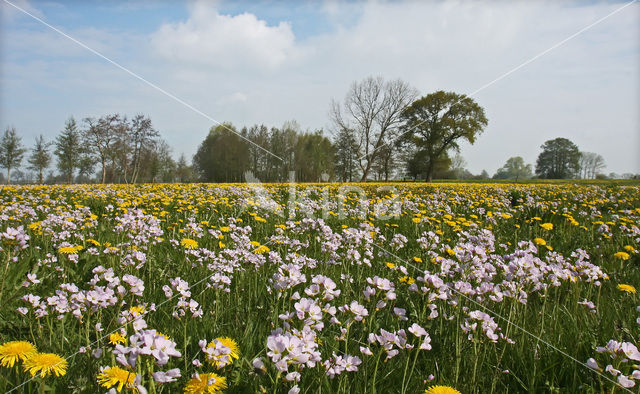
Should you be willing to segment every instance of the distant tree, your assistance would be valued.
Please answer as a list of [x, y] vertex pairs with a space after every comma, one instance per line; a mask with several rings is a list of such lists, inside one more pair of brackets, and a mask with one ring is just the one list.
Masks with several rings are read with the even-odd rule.
[[357, 159], [359, 155], [358, 146], [354, 130], [344, 128], [340, 128], [334, 142], [335, 152], [335, 169], [337, 177], [343, 182], [352, 182], [355, 176], [357, 176]]
[[19, 167], [22, 161], [26, 149], [22, 146], [21, 139], [17, 134], [15, 128], [8, 126], [0, 140], [0, 167], [7, 169], [7, 184], [11, 184], [11, 169]]
[[41, 135], [36, 138], [36, 142], [28, 159], [29, 166], [28, 168], [32, 170], [37, 172], [38, 176], [38, 183], [43, 185], [44, 181], [44, 172], [49, 166], [51, 162], [51, 155], [49, 151], [51, 144], [50, 142], [46, 142], [43, 136]]
[[[147, 178], [149, 182], [173, 182], [176, 175], [176, 164], [171, 155], [171, 147], [163, 140], [159, 140], [144, 163], [143, 168], [147, 168]], [[185, 166], [188, 166], [184, 157], [184, 155], [181, 155]]]
[[458, 152], [457, 152], [451, 160], [450, 170], [451, 172], [452, 178], [457, 179], [466, 179], [472, 176], [466, 169], [467, 163], [463, 156]]
[[193, 171], [192, 167], [188, 165], [184, 154], [181, 154], [180, 158], [175, 165], [175, 176], [178, 182], [189, 182], [193, 181]]
[[158, 131], [154, 129], [150, 118], [140, 114], [134, 117], [131, 122], [130, 133], [131, 137], [130, 139], [132, 146], [132, 175], [131, 179], [133, 183], [137, 182], [140, 172], [140, 167], [145, 151], [151, 150], [156, 142], [159, 135]]
[[479, 179], [485, 180], [490, 178], [489, 173], [485, 170], [483, 169], [481, 173], [480, 175], [479, 173]]
[[77, 183], [85, 183], [92, 182], [92, 175], [94, 175], [94, 170], [96, 163], [95, 156], [91, 154], [86, 151], [84, 151], [80, 156], [78, 163], [78, 168]]
[[604, 169], [606, 167], [604, 159], [601, 155], [591, 152], [581, 152], [580, 160], [581, 176], [584, 179], [595, 179], [600, 170]]
[[557, 138], [552, 140], [547, 141], [541, 146], [542, 150], [536, 162], [536, 173], [539, 177], [549, 179], [565, 179], [574, 178], [579, 175], [580, 169], [580, 159], [581, 155], [577, 146], [572, 142], [565, 138]]
[[285, 121], [281, 128], [272, 128], [269, 138], [269, 150], [282, 159], [282, 161], [271, 155], [267, 156], [269, 165], [272, 169], [269, 181], [282, 181], [288, 179], [290, 171], [295, 171], [295, 153], [299, 135], [301, 132], [301, 127], [296, 120]]
[[[199, 147], [193, 159], [193, 165], [194, 169], [201, 181], [208, 182], [235, 182], [242, 181], [245, 173], [250, 167], [249, 159], [250, 157], [248, 144], [235, 133], [229, 130], [235, 130], [231, 124], [224, 124], [211, 129], [208, 135]], [[262, 167], [266, 163], [266, 155], [264, 156], [255, 156], [255, 160], [260, 160], [265, 159], [265, 162], [256, 163], [256, 167], [266, 172], [266, 167]], [[179, 159], [177, 171], [179, 171], [182, 162]], [[267, 146], [268, 140], [263, 146]]]
[[499, 169], [493, 177], [495, 179], [515, 179], [516, 181], [520, 179], [530, 179], [533, 175], [532, 168], [531, 164], [525, 164], [524, 159], [519, 156], [509, 158], [503, 167]]
[[57, 166], [67, 183], [72, 183], [74, 178], [74, 172], [79, 166], [83, 151], [80, 134], [79, 134], [76, 123], [73, 117], [66, 121], [65, 127], [56, 139], [54, 152], [57, 157]]
[[[226, 133], [220, 137], [228, 143], [235, 147], [237, 146], [241, 149], [247, 149], [248, 155], [247, 159], [248, 163], [248, 169], [252, 172], [254, 176], [262, 181], [268, 181], [273, 179], [275, 171], [272, 165], [273, 159], [268, 149], [270, 147], [271, 137], [268, 127], [264, 125], [254, 125], [246, 131], [247, 137], [252, 143], [246, 143], [246, 141], [239, 138], [235, 139], [226, 137]], [[219, 170], [228, 174], [231, 169], [222, 165], [223, 169]]]
[[[105, 184], [107, 172], [107, 164], [109, 160], [114, 154], [115, 145], [118, 138], [118, 133], [120, 128], [124, 127], [123, 120], [118, 113], [112, 115], [106, 115], [98, 119], [90, 118], [85, 118], [84, 121], [87, 126], [82, 133], [83, 141], [86, 147], [90, 147], [95, 156], [95, 161], [101, 164], [101, 183]], [[86, 157], [84, 165], [89, 163]]]
[[322, 180], [322, 175], [326, 174], [331, 177], [333, 174], [333, 158], [334, 160], [333, 146], [328, 138], [324, 136], [322, 130], [318, 130], [312, 133], [304, 133], [298, 136], [295, 157], [295, 162], [296, 180], [302, 182], [317, 182]]
[[451, 92], [438, 91], [417, 100], [404, 110], [402, 114], [403, 125], [401, 129], [402, 142], [413, 145], [419, 150], [426, 161], [426, 181], [431, 182], [437, 164], [446, 153], [452, 149], [458, 151], [460, 141], [465, 140], [473, 144], [477, 136], [481, 133], [488, 122], [482, 107], [469, 97]]
[[394, 142], [400, 125], [402, 111], [417, 97], [417, 91], [401, 80], [385, 81], [380, 77], [376, 78], [370, 77], [360, 82], [354, 82], [351, 86], [342, 105], [335, 101], [332, 102], [330, 113], [332, 121], [338, 130], [354, 130], [358, 145], [358, 151], [363, 155], [358, 162], [362, 174], [361, 181], [365, 181], [378, 157], [383, 154], [382, 148]]
[[428, 169], [428, 165], [432, 165], [432, 178], [443, 178], [450, 172], [450, 168], [452, 161], [447, 152], [446, 152], [432, 162], [428, 158], [428, 151], [425, 149], [417, 149], [414, 147], [409, 153], [405, 155], [405, 171], [408, 176], [415, 180], [419, 178], [426, 179]]

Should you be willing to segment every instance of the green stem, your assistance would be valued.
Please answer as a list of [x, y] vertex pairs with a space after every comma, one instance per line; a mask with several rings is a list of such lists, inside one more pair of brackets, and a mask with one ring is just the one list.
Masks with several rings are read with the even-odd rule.
[[11, 260], [11, 253], [8, 253], [2, 278], [2, 281], [0, 285], [0, 302], [3, 300], [3, 296], [5, 281], [6, 278], [10, 260]]
[[377, 358], [375, 366], [373, 379], [372, 384], [373, 393], [376, 393], [376, 381], [378, 369], [379, 362], [382, 354], [383, 350], [381, 349]]

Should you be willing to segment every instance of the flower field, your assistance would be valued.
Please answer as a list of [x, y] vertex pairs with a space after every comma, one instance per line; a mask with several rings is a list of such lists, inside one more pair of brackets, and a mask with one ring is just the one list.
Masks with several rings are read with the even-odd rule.
[[163, 185], [98, 185], [6, 187], [0, 191], [0, 392], [87, 392], [212, 393], [219, 392], [310, 393], [371, 392], [385, 393], [622, 392], [635, 392], [640, 386], [640, 303], [635, 287], [640, 286], [640, 186], [545, 184], [314, 184], [291, 186], [287, 184], [171, 184]]

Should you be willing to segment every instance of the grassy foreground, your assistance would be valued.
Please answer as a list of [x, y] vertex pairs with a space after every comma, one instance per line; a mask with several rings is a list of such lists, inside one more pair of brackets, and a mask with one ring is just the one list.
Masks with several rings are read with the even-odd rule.
[[359, 184], [268, 185], [208, 184], [101, 186], [97, 185], [6, 187], [0, 191], [0, 391], [104, 392], [111, 388], [128, 392], [343, 392], [416, 393], [440, 384], [464, 393], [511, 392], [636, 392], [640, 374], [638, 295], [635, 289], [640, 283], [640, 187], [636, 184], [474, 184]]

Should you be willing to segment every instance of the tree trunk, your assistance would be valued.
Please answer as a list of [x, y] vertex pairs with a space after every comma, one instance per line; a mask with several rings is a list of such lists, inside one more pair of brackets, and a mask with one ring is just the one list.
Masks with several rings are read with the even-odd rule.
[[433, 162], [430, 161], [430, 162], [427, 168], [426, 179], [425, 179], [427, 183], [431, 183], [432, 182], [433, 170], [433, 166], [434, 168]]
[[10, 184], [10, 167], [8, 167], [7, 170], [7, 184]]
[[369, 174], [371, 168], [372, 162], [372, 160], [368, 160], [367, 162], [367, 166], [365, 168], [363, 172], [362, 178], [361, 178], [360, 182], [365, 182]]
[[103, 184], [105, 183], [106, 175], [106, 164], [103, 160], [102, 162], [102, 177], [101, 184]]

